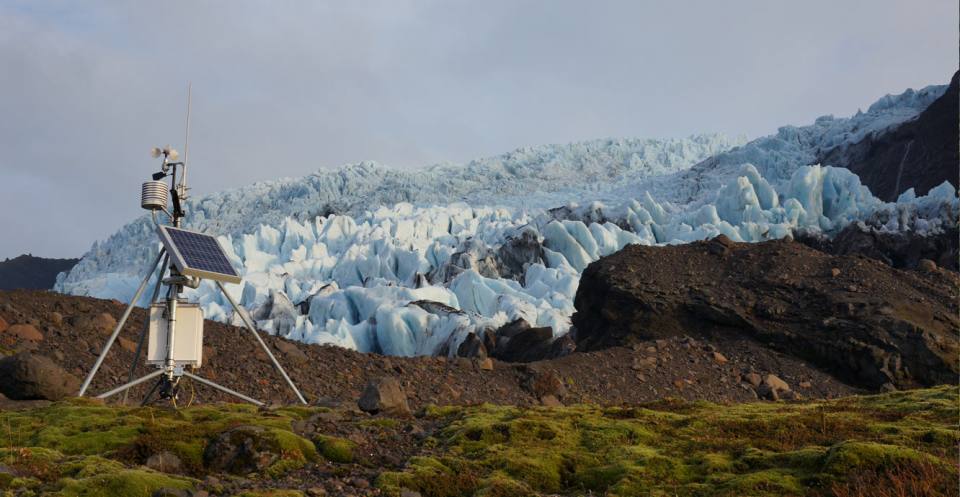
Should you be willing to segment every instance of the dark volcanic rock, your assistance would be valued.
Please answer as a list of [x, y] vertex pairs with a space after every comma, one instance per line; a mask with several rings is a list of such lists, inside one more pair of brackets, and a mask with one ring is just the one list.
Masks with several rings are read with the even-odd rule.
[[936, 100], [915, 119], [904, 123], [889, 132], [869, 136], [855, 144], [823, 151], [817, 158], [819, 163], [845, 167], [857, 174], [874, 195], [886, 201], [893, 201], [903, 192], [913, 187], [917, 195], [924, 195], [932, 188], [948, 181], [958, 186], [958, 118], [958, 73], [954, 74], [946, 93]]
[[74, 395], [79, 391], [80, 383], [76, 377], [66, 372], [49, 358], [39, 355], [24, 352], [0, 359], [0, 393], [11, 399], [20, 400], [59, 400]]
[[583, 274], [575, 301], [577, 311], [573, 317], [579, 350], [593, 350], [640, 340], [693, 334], [710, 335], [746, 335], [783, 352], [810, 361], [856, 383], [875, 389], [888, 382], [899, 387], [956, 382], [960, 341], [957, 297], [960, 275], [947, 271], [901, 271], [869, 258], [831, 256], [790, 240], [751, 244], [729, 243], [729, 254], [718, 257], [710, 247], [717, 242], [709, 241], [676, 246], [650, 247], [634, 245], [590, 265]]
[[918, 267], [920, 261], [926, 259], [934, 261], [941, 267], [957, 271], [960, 257], [960, 230], [953, 228], [938, 234], [923, 236], [912, 231], [887, 232], [861, 227], [854, 223], [848, 225], [833, 238], [828, 238], [821, 235], [798, 234], [795, 239], [804, 244], [824, 252], [835, 255], [861, 255], [882, 261], [896, 268], [914, 269]]
[[543, 250], [536, 231], [531, 228], [519, 230], [514, 234], [510, 235], [497, 251], [497, 259], [500, 265], [500, 272], [502, 277], [520, 280], [524, 274], [528, 265], [543, 262]]
[[371, 380], [367, 385], [361, 397], [358, 402], [358, 407], [363, 411], [375, 414], [381, 412], [404, 415], [411, 412], [407, 402], [407, 398], [398, 380], [392, 376]]
[[511, 362], [529, 362], [546, 358], [550, 355], [553, 332], [550, 327], [539, 327], [537, 328], [528, 328], [518, 332], [508, 339], [494, 351], [493, 357], [501, 360]]

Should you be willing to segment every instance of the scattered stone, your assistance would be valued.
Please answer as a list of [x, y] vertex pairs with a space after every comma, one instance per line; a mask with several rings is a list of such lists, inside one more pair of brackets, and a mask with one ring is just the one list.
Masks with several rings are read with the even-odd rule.
[[63, 316], [61, 313], [57, 312], [52, 312], [50, 315], [50, 320], [53, 325], [57, 326], [61, 326], [63, 323]]
[[203, 454], [203, 461], [206, 468], [212, 471], [243, 475], [264, 470], [281, 458], [281, 450], [278, 442], [270, 436], [267, 429], [259, 426], [247, 425], [242, 425], [227, 430], [220, 433], [209, 442]]
[[101, 313], [94, 318], [91, 322], [92, 326], [98, 331], [108, 335], [113, 332], [117, 324], [117, 320], [109, 313]]
[[754, 372], [750, 372], [742, 376], [743, 380], [744, 380], [748, 383], [755, 388], [760, 386], [762, 382], [762, 377], [758, 374]]
[[722, 353], [714, 351], [713, 353], [712, 351], [712, 356], [715, 362], [719, 364], [725, 364], [729, 361], [728, 360]]
[[657, 358], [652, 356], [648, 356], [646, 357], [641, 357], [635, 358], [631, 367], [633, 370], [637, 371], [651, 369], [655, 368], [657, 364]]
[[1, 317], [0, 318], [0, 333], [4, 332], [9, 328], [9, 324]]
[[326, 497], [328, 494], [326, 490], [322, 487], [311, 487], [306, 490], [306, 495], [309, 497]]
[[410, 490], [406, 489], [402, 489], [400, 493], [400, 497], [422, 497], [420, 492]]
[[145, 464], [147, 467], [159, 472], [170, 473], [180, 473], [182, 470], [182, 463], [179, 457], [169, 451], [165, 451], [153, 455], [148, 458]]
[[409, 415], [411, 411], [408, 404], [406, 396], [399, 382], [395, 377], [388, 376], [372, 380], [368, 383], [361, 397], [358, 402], [358, 407], [365, 412], [373, 414], [382, 412], [393, 414]]
[[23, 352], [0, 359], [0, 392], [12, 400], [48, 400], [55, 401], [75, 395], [79, 391], [80, 383], [77, 378], [63, 369], [47, 357], [27, 352]]
[[539, 366], [531, 365], [524, 365], [517, 368], [520, 376], [520, 387], [538, 399], [551, 395], [559, 399], [563, 398], [567, 393], [566, 388], [561, 378], [551, 371], [542, 370]]
[[297, 345], [290, 341], [284, 340], [275, 342], [276, 349], [283, 353], [287, 358], [297, 363], [307, 362], [309, 358]]
[[28, 324], [15, 324], [10, 326], [3, 332], [5, 337], [12, 337], [21, 340], [35, 342], [39, 342], [44, 339], [44, 335], [34, 325]]
[[808, 389], [812, 388], [812, 383], [808, 381], [801, 381], [798, 385], [799, 387], [804, 389]]
[[933, 261], [929, 259], [922, 259], [918, 261], [918, 269], [923, 272], [931, 273], [937, 271], [937, 264]]
[[769, 374], [764, 377], [763, 381], [757, 389], [758, 394], [771, 400], [778, 400], [783, 397], [786, 392], [790, 392], [791, 390], [788, 384], [777, 376], [772, 374]]
[[539, 399], [541, 404], [548, 407], [555, 407], [562, 406], [562, 404], [555, 396], [551, 395], [545, 395]]
[[494, 364], [491, 358], [487, 357], [480, 361], [479, 366], [480, 369], [486, 371], [492, 371], [494, 368]]
[[118, 342], [121, 348], [131, 353], [135, 353], [137, 346], [137, 344], [131, 340], [127, 339], [123, 337], [118, 337]]
[[831, 269], [831, 274], [833, 278], [834, 278], [838, 277], [841, 273], [840, 269], [835, 267]]

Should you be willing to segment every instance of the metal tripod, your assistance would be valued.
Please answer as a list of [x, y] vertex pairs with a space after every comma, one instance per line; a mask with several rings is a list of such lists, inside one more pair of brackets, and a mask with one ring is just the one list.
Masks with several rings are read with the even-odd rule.
[[[169, 266], [170, 274], [169, 278], [164, 278], [169, 261], [169, 257], [162, 248], [141, 283], [81, 387], [78, 396], [83, 397], [94, 377], [114, 343], [137, 302], [151, 279], [160, 267], [150, 304], [156, 303], [163, 284], [167, 284], [168, 288], [166, 300], [168, 323], [165, 363], [162, 368], [137, 379], [132, 379], [149, 327], [149, 315], [144, 323], [128, 378], [128, 382], [118, 387], [98, 395], [97, 398], [104, 399], [122, 392], [126, 395], [130, 388], [159, 377], [158, 382], [143, 401], [145, 404], [158, 388], [170, 395], [175, 395], [181, 375], [220, 391], [259, 406], [265, 405], [262, 402], [184, 370], [175, 363], [173, 356], [175, 338], [176, 308], [185, 278], [179, 274], [174, 264]], [[306, 400], [260, 336], [245, 309], [238, 305], [226, 290], [221, 282], [217, 281], [217, 287], [230, 303], [235, 312], [240, 316], [246, 328], [256, 339], [276, 368], [296, 395], [301, 403], [307, 404]]]

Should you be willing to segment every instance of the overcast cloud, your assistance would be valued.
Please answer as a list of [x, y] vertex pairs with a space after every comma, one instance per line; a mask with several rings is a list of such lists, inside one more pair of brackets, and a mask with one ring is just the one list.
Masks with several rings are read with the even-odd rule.
[[958, 65], [958, 10], [955, 0], [770, 2], [765, 0], [677, 2], [493, 1], [280, 1], [48, 2], [0, 0], [0, 241], [0, 259], [26, 252], [49, 257], [76, 257], [142, 212], [138, 206], [139, 186], [157, 164], [146, 154], [150, 147], [168, 143], [182, 148], [187, 81], [193, 81], [194, 97], [190, 159], [194, 194], [371, 159], [397, 167], [415, 167], [443, 161], [461, 162], [523, 146], [607, 137], [677, 137], [716, 131], [755, 138], [788, 123], [804, 124], [823, 114], [847, 115], [887, 93], [947, 82]]

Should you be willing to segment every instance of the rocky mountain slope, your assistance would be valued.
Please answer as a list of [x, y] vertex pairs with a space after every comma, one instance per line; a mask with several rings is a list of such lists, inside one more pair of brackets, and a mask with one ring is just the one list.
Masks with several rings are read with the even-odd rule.
[[916, 195], [922, 195], [945, 181], [957, 186], [960, 173], [960, 157], [960, 121], [957, 116], [960, 105], [960, 72], [956, 72], [945, 93], [916, 117], [886, 131], [868, 135], [858, 142], [839, 146], [822, 151], [818, 156], [818, 162], [844, 167], [857, 174], [874, 195], [885, 201], [895, 201], [900, 194], [912, 189]]
[[79, 259], [56, 259], [35, 257], [30, 254], [24, 254], [17, 257], [0, 261], [0, 290], [23, 289], [52, 289], [59, 273], [68, 271], [79, 262]]
[[872, 388], [956, 383], [958, 371], [956, 359], [960, 350], [960, 320], [957, 316], [960, 276], [927, 260], [915, 271], [900, 271], [876, 260], [858, 256], [832, 256], [789, 240], [749, 244], [735, 243], [722, 236], [709, 241], [657, 248], [632, 245], [587, 267], [578, 290], [574, 320], [578, 350], [591, 350], [643, 340], [687, 335], [712, 337], [745, 336], [797, 358], [806, 359], [850, 382]]

